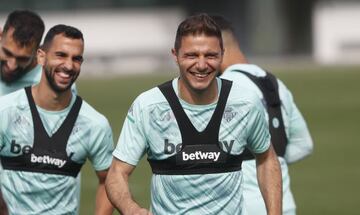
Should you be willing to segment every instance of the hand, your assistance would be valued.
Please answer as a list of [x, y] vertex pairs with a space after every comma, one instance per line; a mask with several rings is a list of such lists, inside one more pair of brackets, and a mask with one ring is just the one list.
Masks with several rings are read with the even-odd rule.
[[124, 214], [125, 215], [152, 215], [152, 213], [148, 210], [144, 208], [142, 208], [136, 204], [134, 204], [130, 206]]
[[146, 209], [144, 208], [135, 208], [131, 210], [131, 212], [130, 210], [128, 214], [131, 215], [152, 215], [152, 213]]

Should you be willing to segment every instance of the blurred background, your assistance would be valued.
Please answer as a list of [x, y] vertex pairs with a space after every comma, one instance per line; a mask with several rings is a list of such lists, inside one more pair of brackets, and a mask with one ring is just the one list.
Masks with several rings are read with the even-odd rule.
[[[359, 134], [360, 110], [360, 0], [306, 0], [298, 1], [276, 0], [132, 0], [55, 0], [0, 0], [0, 27], [4, 24], [7, 14], [14, 9], [30, 9], [39, 13], [45, 22], [47, 30], [55, 24], [68, 24], [79, 28], [85, 35], [85, 60], [78, 85], [79, 94], [108, 118], [112, 126], [116, 142], [129, 106], [138, 94], [177, 75], [177, 69], [169, 51], [173, 46], [177, 26], [186, 16], [201, 12], [224, 15], [233, 23], [243, 51], [251, 62], [273, 72], [284, 81], [293, 93], [296, 102], [306, 119], [314, 140], [315, 150], [312, 156], [305, 160], [290, 166], [292, 186], [298, 208], [298, 214], [359, 214], [360, 172], [358, 154], [360, 150]], [[149, 207], [149, 196], [150, 172], [146, 161], [142, 161], [133, 174], [130, 185], [136, 200], [144, 207]], [[97, 180], [89, 162], [82, 171], [82, 195], [81, 214], [91, 214], [94, 208], [94, 197]]]

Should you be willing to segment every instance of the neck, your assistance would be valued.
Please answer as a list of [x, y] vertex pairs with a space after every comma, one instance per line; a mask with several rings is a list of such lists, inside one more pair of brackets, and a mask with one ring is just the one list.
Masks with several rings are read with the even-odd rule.
[[222, 32], [224, 44], [224, 50], [225, 48], [223, 60], [221, 67], [221, 72], [222, 74], [225, 70], [225, 69], [232, 65], [237, 64], [247, 64], [248, 62], [246, 58], [242, 52], [238, 43], [235, 37], [232, 32], [226, 31]]
[[72, 94], [70, 89], [66, 91], [59, 93], [51, 89], [47, 82], [42, 81], [37, 85], [33, 87], [32, 88], [32, 94], [36, 105], [46, 110], [55, 111], [59, 111], [64, 109], [69, 106], [70, 102], [71, 102]]
[[221, 68], [221, 71], [224, 72], [226, 68], [227, 68], [232, 65], [237, 64], [247, 64], [248, 62], [247, 60], [241, 51], [236, 47], [229, 47], [225, 49], [225, 51], [224, 56]]
[[217, 81], [215, 78], [206, 90], [194, 90], [180, 79], [179, 79], [178, 83], [178, 87], [179, 97], [183, 100], [190, 104], [199, 105], [205, 105], [210, 104], [218, 100], [218, 88]]

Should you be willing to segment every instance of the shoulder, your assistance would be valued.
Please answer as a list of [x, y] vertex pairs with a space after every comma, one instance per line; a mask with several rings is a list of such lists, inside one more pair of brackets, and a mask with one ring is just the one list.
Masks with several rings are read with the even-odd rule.
[[137, 97], [134, 101], [133, 104], [134, 108], [135, 106], [138, 108], [142, 110], [143, 109], [149, 108], [149, 107], [163, 103], [167, 103], [167, 101], [166, 99], [158, 87], [159, 86], [157, 86], [145, 91], [139, 95]]
[[246, 104], [251, 106], [258, 105], [260, 101], [260, 97], [252, 90], [246, 87], [244, 87], [240, 84], [236, 82], [233, 82], [232, 85], [230, 93], [228, 98], [228, 102], [233, 103], [237, 103]]
[[16, 107], [17, 108], [23, 108], [28, 106], [28, 103], [24, 88], [0, 97], [0, 111], [6, 110], [7, 109]]
[[261, 77], [266, 75], [266, 74], [265, 70], [258, 66], [253, 64], [235, 64], [230, 66], [224, 71], [224, 72], [221, 77], [226, 78], [226, 79], [229, 78], [240, 76], [238, 77], [245, 77], [245, 75], [239, 71], [243, 71], [255, 76]]
[[91, 127], [101, 128], [105, 130], [109, 129], [110, 127], [109, 123], [107, 119], [104, 115], [97, 111], [97, 110], [84, 100], [82, 100], [82, 105], [79, 113], [79, 117], [81, 117], [82, 121], [86, 121], [84, 122]]

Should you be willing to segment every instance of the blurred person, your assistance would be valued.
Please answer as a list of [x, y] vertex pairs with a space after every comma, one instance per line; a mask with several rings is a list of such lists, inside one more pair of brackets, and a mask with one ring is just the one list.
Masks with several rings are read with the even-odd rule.
[[44, 32], [45, 26], [43, 21], [39, 15], [31, 11], [23, 10], [17, 10], [10, 13], [8, 16], [2, 32], [0, 28], [0, 96], [13, 92], [26, 86], [29, 86], [39, 82], [41, 75], [41, 66], [37, 64], [36, 53], [42, 38]]
[[[41, 41], [45, 26], [43, 21], [39, 15], [33, 12], [25, 10], [17, 10], [10, 13], [8, 16], [3, 29], [0, 28], [0, 96], [7, 94], [22, 88], [39, 82], [41, 74], [41, 66], [37, 66], [36, 53]], [[8, 214], [7, 209], [0, 191], [0, 214]]]
[[78, 214], [79, 205], [77, 176], [86, 159], [90, 159], [98, 177], [99, 181], [96, 197], [96, 207], [95, 214], [112, 214], [112, 207], [107, 198], [104, 185], [108, 169], [111, 163], [111, 155], [113, 147], [112, 131], [106, 118], [95, 110], [72, 91], [71, 87], [79, 75], [83, 60], [84, 42], [82, 33], [74, 27], [63, 25], [57, 25], [50, 29], [45, 38], [44, 44], [37, 52], [37, 59], [42, 68], [41, 79], [39, 84], [16, 91], [0, 98], [0, 137], [0, 157], [3, 167], [1, 178], [1, 188], [9, 210], [9, 214]]
[[[178, 77], [143, 93], [137, 97], [129, 110], [123, 126], [117, 146], [113, 153], [114, 158], [106, 182], [106, 191], [111, 202], [123, 214], [242, 214], [242, 173], [241, 169], [242, 153], [246, 145], [255, 154], [259, 179], [269, 214], [281, 214], [281, 178], [280, 167], [274, 151], [270, 143], [270, 138], [264, 113], [260, 99], [253, 93], [242, 89], [237, 85], [229, 81], [217, 78], [223, 55], [221, 31], [210, 17], [204, 13], [189, 17], [178, 26], [174, 47], [172, 53], [180, 71]], [[150, 211], [137, 204], [132, 198], [128, 184], [128, 179], [138, 163], [146, 152], [153, 173], [151, 183], [151, 204]]]
[[[296, 205], [290, 187], [290, 179], [288, 171], [288, 164], [296, 162], [310, 155], [313, 150], [313, 142], [305, 120], [296, 105], [291, 93], [284, 83], [268, 72], [255, 65], [249, 63], [241, 50], [233, 29], [232, 24], [222, 16], [211, 16], [219, 26], [222, 32], [223, 41], [225, 50], [223, 61], [221, 65], [221, 78], [227, 79], [239, 84], [243, 87], [256, 93], [262, 99], [266, 112], [269, 123], [269, 129], [271, 136], [272, 143], [280, 161], [283, 185], [283, 214], [290, 215], [296, 214]], [[248, 151], [244, 153], [244, 160], [242, 166], [244, 177], [244, 204], [246, 214], [266, 214], [266, 208], [257, 182], [255, 157]]]

